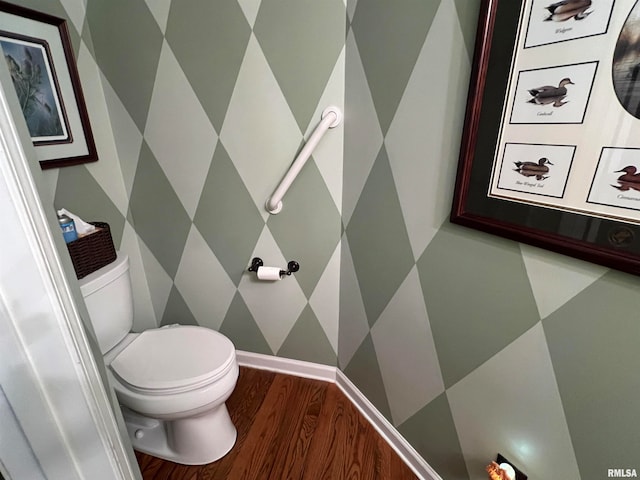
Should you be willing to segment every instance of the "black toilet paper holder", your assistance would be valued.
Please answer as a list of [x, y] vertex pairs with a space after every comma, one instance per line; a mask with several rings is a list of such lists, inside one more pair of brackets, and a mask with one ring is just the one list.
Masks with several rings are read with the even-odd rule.
[[[301, 268], [298, 262], [294, 260], [290, 260], [287, 265], [287, 270], [283, 270], [281, 269], [279, 273], [281, 278], [285, 275], [289, 276], [293, 273], [298, 271]], [[251, 266], [248, 269], [249, 272], [257, 272], [258, 268], [265, 265], [262, 259], [258, 257], [254, 257], [251, 262]]]

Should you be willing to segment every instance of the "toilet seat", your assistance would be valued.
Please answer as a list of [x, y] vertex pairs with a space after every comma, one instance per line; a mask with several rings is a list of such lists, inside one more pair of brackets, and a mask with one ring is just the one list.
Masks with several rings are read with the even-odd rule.
[[174, 327], [146, 330], [139, 335], [114, 358], [110, 366], [115, 376], [132, 391], [147, 395], [167, 395], [191, 391], [215, 382], [230, 372], [235, 364], [235, 349], [231, 341], [214, 330], [197, 326], [174, 326]]

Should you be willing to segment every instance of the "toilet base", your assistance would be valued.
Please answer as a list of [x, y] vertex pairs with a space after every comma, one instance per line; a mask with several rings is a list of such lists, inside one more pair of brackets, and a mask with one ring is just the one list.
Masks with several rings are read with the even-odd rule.
[[229, 452], [234, 445], [237, 437], [237, 431], [231, 420], [225, 404], [221, 405], [200, 415], [172, 420], [160, 420], [147, 417], [123, 407], [123, 415], [132, 444], [135, 450], [160, 458], [184, 465], [201, 465], [213, 462], [221, 458]]

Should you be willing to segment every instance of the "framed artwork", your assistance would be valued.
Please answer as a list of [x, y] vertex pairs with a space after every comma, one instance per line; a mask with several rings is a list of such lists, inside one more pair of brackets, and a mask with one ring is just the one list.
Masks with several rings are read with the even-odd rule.
[[40, 164], [43, 169], [67, 166], [96, 161], [98, 157], [65, 20], [9, 3], [0, 0], [0, 46]]
[[481, 10], [451, 218], [452, 222], [628, 272], [640, 274], [640, 0], [483, 0]]

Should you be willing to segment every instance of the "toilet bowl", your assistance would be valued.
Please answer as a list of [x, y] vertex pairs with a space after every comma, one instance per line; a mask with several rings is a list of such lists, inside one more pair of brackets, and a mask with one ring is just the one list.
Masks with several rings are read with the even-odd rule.
[[233, 343], [220, 333], [203, 327], [175, 325], [152, 329], [139, 333], [130, 333], [133, 320], [133, 306], [127, 256], [119, 253], [116, 261], [80, 280], [80, 285], [107, 369], [109, 378], [118, 398], [133, 446], [137, 450], [178, 463], [193, 465], [210, 463], [224, 456], [235, 445], [236, 431], [225, 405], [235, 386], [239, 372]]

